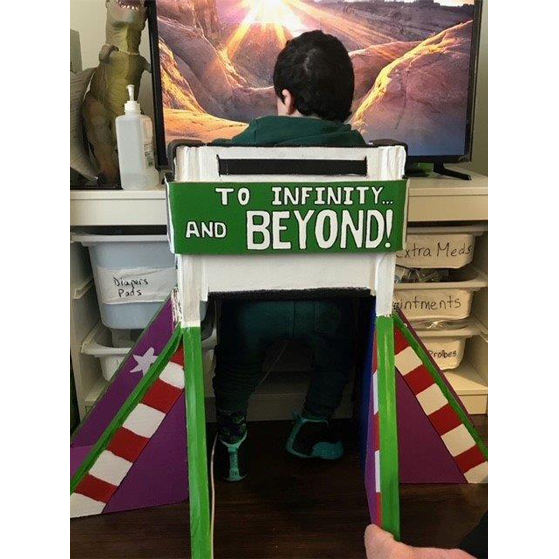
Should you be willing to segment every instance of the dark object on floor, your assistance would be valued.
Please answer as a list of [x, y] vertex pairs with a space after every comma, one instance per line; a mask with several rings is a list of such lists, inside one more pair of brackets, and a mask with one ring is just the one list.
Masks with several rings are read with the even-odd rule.
[[488, 513], [486, 512], [481, 519], [479, 523], [464, 539], [460, 545], [459, 548], [478, 559], [488, 559]]

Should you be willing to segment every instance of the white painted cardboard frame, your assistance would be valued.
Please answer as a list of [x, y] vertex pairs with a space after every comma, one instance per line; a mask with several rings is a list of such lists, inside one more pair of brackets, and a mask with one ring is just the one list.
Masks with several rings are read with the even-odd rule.
[[[376, 297], [376, 317], [388, 317], [392, 316], [396, 253], [365, 253], [351, 254], [338, 253], [332, 254], [200, 255], [178, 255], [178, 300], [173, 304], [184, 332], [196, 331], [200, 328], [204, 310], [211, 294], [303, 291], [330, 290], [352, 290], [367, 291]], [[177, 148], [175, 163], [175, 182], [241, 182], [280, 182], [284, 183], [321, 182], [380, 180], [399, 180], [403, 179], [406, 154], [402, 146], [372, 148], [265, 148], [243, 147], [184, 147]], [[363, 176], [292, 175], [287, 171], [285, 175], [219, 175], [219, 156], [231, 159], [253, 159], [366, 160], [367, 174]], [[192, 558], [206, 559], [208, 553], [213, 556], [209, 524], [205, 518], [200, 519], [193, 511], [191, 502], [191, 526]], [[196, 423], [204, 413], [203, 403], [193, 401], [190, 406], [188, 389], [189, 377], [186, 366], [187, 412]], [[194, 442], [191, 455], [189, 427], [189, 477], [196, 467], [193, 463], [205, 456], [205, 440], [201, 445]], [[206, 483], [200, 483], [190, 487], [190, 498], [197, 503], [207, 503]], [[198, 340], [191, 337], [185, 349], [187, 363], [190, 358], [196, 367], [200, 352]], [[200, 379], [189, 379], [194, 390], [203, 390]], [[169, 233], [171, 249], [174, 253], [172, 222], [169, 218]]]

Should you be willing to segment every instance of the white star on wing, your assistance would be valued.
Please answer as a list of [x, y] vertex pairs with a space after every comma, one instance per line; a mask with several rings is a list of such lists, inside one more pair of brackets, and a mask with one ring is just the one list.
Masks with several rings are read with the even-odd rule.
[[157, 357], [154, 353], [154, 348], [150, 347], [143, 356], [139, 355], [133, 355], [134, 359], [136, 360], [137, 364], [135, 368], [131, 370], [132, 373], [141, 372], [143, 376], [147, 373], [152, 364], [156, 361]]

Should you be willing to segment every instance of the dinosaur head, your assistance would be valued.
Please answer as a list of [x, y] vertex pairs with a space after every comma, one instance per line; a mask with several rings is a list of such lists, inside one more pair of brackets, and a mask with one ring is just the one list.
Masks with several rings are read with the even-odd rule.
[[142, 29], [144, 25], [146, 17], [146, 13], [145, 0], [106, 0], [106, 4], [108, 21], [115, 25], [141, 26], [138, 28]]

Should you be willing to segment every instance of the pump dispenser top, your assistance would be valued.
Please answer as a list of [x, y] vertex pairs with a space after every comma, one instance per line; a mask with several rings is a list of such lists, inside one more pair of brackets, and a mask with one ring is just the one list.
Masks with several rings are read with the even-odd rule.
[[134, 93], [135, 87], [132, 83], [127, 86], [129, 96], [129, 100], [125, 104], [124, 108], [125, 110], [125, 114], [140, 114], [140, 104], [135, 100]]

